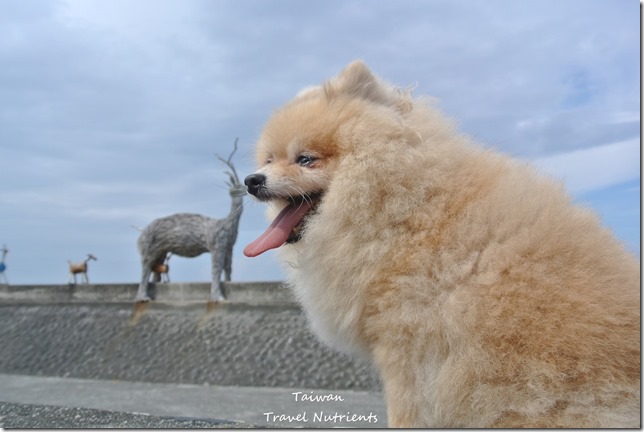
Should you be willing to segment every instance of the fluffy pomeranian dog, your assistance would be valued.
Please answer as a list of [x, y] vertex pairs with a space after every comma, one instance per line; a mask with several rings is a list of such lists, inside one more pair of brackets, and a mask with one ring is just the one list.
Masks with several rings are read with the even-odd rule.
[[321, 86], [306, 89], [271, 116], [257, 143], [258, 170], [244, 180], [251, 195], [270, 204], [271, 227], [243, 251], [251, 258], [276, 247], [288, 273], [288, 281], [306, 313], [314, 332], [326, 343], [342, 351], [361, 354], [372, 360], [382, 379], [390, 427], [640, 427], [640, 330], [639, 263], [589, 210], [574, 205], [559, 184], [541, 176], [527, 164], [476, 146], [429, 104], [376, 78], [360, 60]]

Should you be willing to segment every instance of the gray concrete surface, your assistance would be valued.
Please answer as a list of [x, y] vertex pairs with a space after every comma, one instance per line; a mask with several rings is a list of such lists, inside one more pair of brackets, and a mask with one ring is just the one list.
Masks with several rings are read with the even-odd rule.
[[[204, 386], [185, 384], [163, 384], [16, 375], [0, 374], [0, 399], [5, 402], [44, 406], [73, 407], [150, 416], [169, 419], [201, 419], [209, 424], [230, 423], [271, 427], [366, 427], [373, 428], [386, 426], [386, 410], [381, 396], [376, 393], [338, 390], [334, 391], [291, 388]], [[0, 426], [6, 423], [0, 418]]]
[[367, 390], [378, 391], [378, 378], [369, 366], [338, 354], [322, 346], [308, 330], [307, 324], [300, 310], [291, 308], [223, 306], [208, 314], [205, 307], [167, 309], [150, 306], [134, 325], [130, 324], [132, 308], [118, 305], [0, 305], [0, 373], [165, 383], [208, 384], [224, 385]]

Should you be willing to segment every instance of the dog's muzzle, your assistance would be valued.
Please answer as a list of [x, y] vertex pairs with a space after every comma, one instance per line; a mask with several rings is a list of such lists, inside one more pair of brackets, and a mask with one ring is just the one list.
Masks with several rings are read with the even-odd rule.
[[262, 174], [255, 173], [247, 176], [244, 181], [245, 184], [249, 193], [257, 198], [261, 190], [265, 187], [266, 181], [266, 175]]

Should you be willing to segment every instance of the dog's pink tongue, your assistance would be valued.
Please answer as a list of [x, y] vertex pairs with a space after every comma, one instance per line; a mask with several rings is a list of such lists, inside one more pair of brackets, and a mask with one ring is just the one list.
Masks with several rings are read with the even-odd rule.
[[255, 257], [271, 249], [277, 248], [283, 245], [287, 240], [292, 230], [303, 218], [311, 207], [306, 201], [298, 204], [290, 204], [282, 210], [264, 233], [245, 248], [243, 252], [246, 257]]

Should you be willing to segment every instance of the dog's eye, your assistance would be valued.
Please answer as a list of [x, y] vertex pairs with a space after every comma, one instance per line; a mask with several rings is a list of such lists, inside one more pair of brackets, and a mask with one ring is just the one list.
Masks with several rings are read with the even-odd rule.
[[300, 165], [301, 166], [306, 167], [310, 166], [314, 161], [315, 163], [316, 158], [312, 156], [302, 155], [301, 155], [296, 159], [296, 163]]

